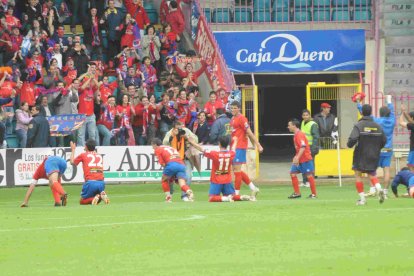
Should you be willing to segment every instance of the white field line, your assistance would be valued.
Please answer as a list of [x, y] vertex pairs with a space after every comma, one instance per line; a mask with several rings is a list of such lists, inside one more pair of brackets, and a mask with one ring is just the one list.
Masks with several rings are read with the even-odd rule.
[[200, 215], [193, 215], [187, 218], [167, 219], [151, 220], [119, 222], [108, 223], [88, 224], [69, 225], [65, 226], [58, 226], [34, 228], [30, 228], [0, 229], [0, 232], [10, 232], [25, 231], [48, 230], [60, 230], [80, 228], [101, 227], [109, 226], [122, 225], [129, 225], [140, 224], [155, 223], [176, 222], [196, 220], [201, 220], [207, 217]]

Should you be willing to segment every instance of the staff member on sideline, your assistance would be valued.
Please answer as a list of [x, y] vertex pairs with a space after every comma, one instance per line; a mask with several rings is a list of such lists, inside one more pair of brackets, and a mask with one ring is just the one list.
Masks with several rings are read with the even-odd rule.
[[[301, 128], [300, 130], [305, 134], [309, 144], [312, 158], [313, 166], [315, 170], [315, 157], [319, 152], [319, 128], [317, 123], [313, 121], [310, 111], [308, 109], [304, 109], [302, 112], [302, 118], [303, 120], [301, 124]], [[302, 174], [303, 179], [303, 183], [299, 186], [306, 187], [310, 187], [310, 184], [306, 176], [306, 174]]]

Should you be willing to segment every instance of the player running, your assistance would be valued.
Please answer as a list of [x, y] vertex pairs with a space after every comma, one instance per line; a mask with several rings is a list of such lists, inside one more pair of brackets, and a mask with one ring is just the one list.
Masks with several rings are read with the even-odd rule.
[[164, 167], [163, 172], [162, 180], [161, 181], [163, 190], [166, 196], [166, 202], [172, 202], [172, 197], [170, 191], [170, 187], [169, 182], [177, 178], [181, 190], [187, 194], [189, 201], [193, 201], [193, 193], [189, 186], [186, 183], [186, 168], [177, 150], [169, 146], [162, 145], [162, 141], [158, 138], [154, 138], [151, 143], [154, 150], [155, 154], [158, 159], [159, 164]]
[[71, 164], [76, 166], [82, 162], [83, 169], [85, 182], [82, 188], [80, 203], [82, 205], [86, 205], [90, 204], [95, 205], [99, 204], [101, 200], [106, 204], [109, 204], [110, 202], [109, 198], [104, 190], [105, 190], [105, 186], [103, 170], [103, 157], [96, 152], [96, 142], [92, 139], [88, 139], [85, 144], [84, 148], [85, 152], [82, 153], [75, 158], [76, 143], [70, 142], [71, 149], [71, 153], [70, 160]]
[[248, 185], [251, 191], [251, 200], [255, 202], [259, 190], [253, 183], [250, 179], [246, 173], [241, 170], [242, 165], [246, 163], [246, 155], [248, 144], [247, 136], [252, 143], [257, 149], [261, 153], [263, 152], [263, 148], [251, 130], [248, 121], [246, 117], [240, 113], [240, 103], [236, 101], [233, 101], [230, 106], [231, 108], [231, 112], [233, 116], [230, 122], [230, 125], [232, 129], [232, 138], [237, 137], [238, 143], [235, 156], [233, 163], [233, 168], [235, 176], [235, 194], [239, 196], [242, 181], [247, 185]]
[[313, 175], [314, 171], [314, 167], [313, 163], [309, 144], [305, 134], [300, 130], [300, 123], [297, 119], [293, 119], [288, 122], [288, 128], [291, 133], [294, 133], [294, 143], [296, 154], [293, 159], [291, 168], [290, 173], [293, 187], [295, 191], [287, 198], [291, 199], [300, 198], [301, 196], [297, 174], [301, 173], [306, 176], [310, 184], [311, 194], [307, 197], [311, 199], [316, 199], [316, 187], [315, 180]]
[[228, 136], [223, 136], [219, 138], [219, 143], [220, 151], [214, 151], [204, 150], [200, 145], [189, 139], [190, 144], [199, 151], [204, 153], [204, 156], [212, 160], [212, 170], [210, 179], [209, 202], [221, 202], [244, 201], [249, 201], [250, 197], [247, 195], [236, 195], [232, 182], [232, 177], [231, 173], [233, 160], [235, 156], [235, 150], [237, 146], [237, 139], [235, 136], [231, 150], [226, 150], [230, 142]]
[[28, 203], [31, 195], [39, 179], [45, 179], [49, 180], [49, 185], [52, 191], [53, 196], [55, 201], [55, 207], [63, 206], [67, 206], [67, 194], [64, 190], [61, 184], [61, 177], [64, 173], [67, 167], [66, 160], [60, 157], [56, 156], [49, 156], [45, 159], [44, 159], [40, 166], [38, 167], [33, 176], [33, 182], [29, 187], [23, 202], [19, 207], [28, 207]]

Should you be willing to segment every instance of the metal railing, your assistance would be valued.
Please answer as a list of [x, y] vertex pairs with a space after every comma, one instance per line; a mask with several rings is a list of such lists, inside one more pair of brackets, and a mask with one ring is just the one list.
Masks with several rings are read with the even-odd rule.
[[287, 25], [304, 24], [308, 24], [310, 29], [315, 29], [324, 28], [319, 24], [329, 25], [333, 28], [339, 29], [352, 27], [352, 25], [363, 24], [372, 37], [374, 29], [375, 1], [371, 0], [202, 0], [200, 6], [206, 17], [207, 21], [215, 25], [257, 25], [262, 23], [277, 25], [283, 28]]

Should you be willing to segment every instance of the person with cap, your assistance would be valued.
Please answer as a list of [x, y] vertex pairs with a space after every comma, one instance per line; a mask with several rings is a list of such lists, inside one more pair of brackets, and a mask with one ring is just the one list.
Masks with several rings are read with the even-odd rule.
[[407, 160], [407, 167], [409, 167], [411, 171], [414, 171], [414, 111], [407, 113], [405, 105], [401, 105], [401, 115], [399, 119], [399, 125], [410, 130], [410, 149], [409, 154]]
[[331, 110], [331, 106], [330, 104], [325, 102], [321, 104], [321, 112], [316, 115], [315, 114], [314, 120], [318, 125], [319, 129], [320, 139], [320, 144], [322, 149], [327, 149], [332, 148], [332, 134], [335, 130], [336, 132], [335, 119], [335, 115], [334, 115], [330, 112]]

